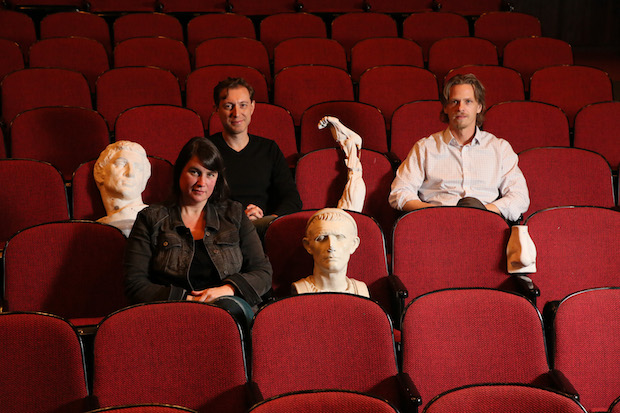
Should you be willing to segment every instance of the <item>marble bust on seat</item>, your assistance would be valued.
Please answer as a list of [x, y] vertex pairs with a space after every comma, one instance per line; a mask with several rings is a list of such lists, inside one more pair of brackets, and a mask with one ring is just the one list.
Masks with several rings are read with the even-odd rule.
[[358, 236], [356, 222], [350, 214], [340, 208], [325, 208], [314, 213], [309, 219], [306, 226], [306, 232], [303, 242], [305, 249], [313, 256], [314, 264], [313, 274], [292, 284], [292, 293], [297, 294], [321, 292], [344, 292], [369, 297], [369, 293], [366, 283], [347, 277], [347, 268], [350, 257], [355, 251], [361, 242]]
[[117, 227], [128, 237], [138, 212], [147, 206], [142, 199], [142, 194], [151, 175], [151, 166], [143, 147], [137, 143], [128, 141], [119, 141], [107, 146], [101, 153], [95, 164], [93, 172], [95, 181], [100, 192], [107, 215], [96, 221]]

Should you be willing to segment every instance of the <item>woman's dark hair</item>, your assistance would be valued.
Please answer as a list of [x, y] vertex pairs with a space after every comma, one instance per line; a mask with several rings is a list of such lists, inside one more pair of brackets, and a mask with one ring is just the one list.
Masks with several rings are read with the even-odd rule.
[[192, 157], [197, 156], [203, 167], [218, 173], [216, 184], [213, 192], [209, 200], [216, 204], [226, 201], [230, 195], [230, 190], [224, 175], [225, 168], [223, 159], [218, 149], [211, 141], [204, 137], [194, 137], [187, 142], [181, 150], [174, 165], [172, 194], [175, 202], [179, 202], [181, 198], [181, 192], [179, 182], [183, 170]]

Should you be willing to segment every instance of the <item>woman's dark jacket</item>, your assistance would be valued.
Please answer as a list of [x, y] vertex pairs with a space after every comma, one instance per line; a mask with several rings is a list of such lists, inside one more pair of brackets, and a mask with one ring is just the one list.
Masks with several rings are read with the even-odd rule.
[[[138, 214], [127, 243], [125, 258], [125, 292], [131, 303], [173, 300], [183, 300], [187, 292], [181, 285], [191, 285], [189, 278], [189, 271], [194, 252], [194, 240], [190, 230], [182, 223], [180, 207], [173, 205], [151, 205]], [[272, 267], [264, 253], [260, 240], [252, 224], [246, 216], [240, 203], [228, 200], [216, 206], [209, 203], [205, 206], [205, 216], [206, 226], [203, 241], [207, 251], [223, 283], [232, 284], [236, 289], [236, 293], [254, 307], [261, 302], [261, 298], [271, 287]]]

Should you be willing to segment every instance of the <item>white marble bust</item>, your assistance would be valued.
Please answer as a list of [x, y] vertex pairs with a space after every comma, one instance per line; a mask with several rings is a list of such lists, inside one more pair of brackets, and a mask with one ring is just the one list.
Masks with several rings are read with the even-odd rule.
[[151, 166], [143, 147], [135, 142], [125, 141], [119, 141], [109, 145], [101, 153], [95, 164], [93, 174], [101, 196], [107, 215], [99, 219], [98, 222], [109, 224], [119, 228], [128, 237], [138, 212], [147, 206], [142, 199], [142, 194], [151, 175]]
[[369, 292], [365, 283], [347, 277], [347, 268], [350, 257], [361, 243], [357, 233], [357, 225], [352, 216], [342, 209], [336, 208], [326, 208], [318, 211], [310, 217], [306, 226], [306, 234], [302, 241], [307, 252], [313, 256], [314, 264], [313, 274], [292, 284], [292, 294], [298, 294], [320, 292], [344, 292], [369, 297]]

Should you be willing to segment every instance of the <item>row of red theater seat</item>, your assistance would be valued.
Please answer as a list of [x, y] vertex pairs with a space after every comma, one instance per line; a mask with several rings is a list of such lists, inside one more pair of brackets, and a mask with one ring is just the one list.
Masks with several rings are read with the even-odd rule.
[[[0, 239], [4, 242], [17, 231], [38, 223], [64, 219], [98, 219], [106, 214], [92, 175], [94, 160], [99, 154], [94, 153], [92, 158], [73, 170], [69, 170], [62, 174], [52, 165], [39, 161], [24, 159], [10, 159], [0, 160], [0, 179], [2, 183], [2, 206], [3, 214]], [[609, 165], [601, 155], [584, 149], [564, 147], [543, 147], [526, 150], [520, 154], [520, 166], [528, 183], [530, 195], [530, 207], [524, 214], [524, 219], [543, 208], [564, 205], [592, 205], [612, 209], [616, 203], [617, 191]], [[328, 148], [307, 153], [296, 162], [295, 179], [305, 209], [310, 209], [335, 206], [341, 196], [347, 177], [341, 153], [337, 148]], [[362, 212], [376, 219], [386, 233], [390, 234], [398, 213], [387, 203], [394, 172], [391, 162], [385, 155], [371, 150], [363, 149], [361, 158], [367, 192]], [[143, 196], [147, 204], [160, 202], [166, 199], [171, 187], [172, 165], [169, 161], [151, 156], [152, 173]], [[38, 182], [37, 187], [42, 188], [33, 198], [32, 191], [32, 182]], [[81, 161], [64, 157], [65, 164]]]
[[[93, 104], [89, 88], [83, 76], [71, 70], [52, 68], [29, 68], [10, 73], [2, 80], [2, 119], [7, 126], [20, 112], [34, 107], [60, 105], [95, 107], [104, 117], [112, 131], [117, 117], [124, 109], [147, 104], [159, 104], [184, 105], [200, 114], [207, 130], [208, 119], [213, 110], [212, 92], [215, 85], [228, 76], [242, 76], [255, 87], [255, 99], [259, 102], [271, 102], [290, 111], [295, 125], [299, 127], [304, 110], [316, 103], [338, 100], [352, 101], [356, 98], [350, 76], [342, 69], [321, 65], [301, 65], [285, 68], [275, 79], [273, 94], [270, 93], [264, 77], [257, 69], [238, 65], [212, 65], [195, 70], [187, 76], [185, 100], [175, 77], [171, 72], [153, 67], [125, 67], [108, 70], [98, 77]], [[553, 104], [563, 109], [568, 116], [570, 128], [574, 125], [574, 118], [580, 109], [588, 104], [613, 100], [611, 81], [606, 73], [595, 68], [582, 66], [554, 66], [535, 71], [529, 100]], [[383, 113], [388, 130], [393, 113], [402, 104], [419, 100], [437, 100], [439, 96], [438, 84], [434, 75], [428, 70], [411, 66], [378, 66], [366, 71], [360, 81], [356, 100], [376, 106]], [[471, 72], [478, 75], [490, 90], [488, 104], [525, 98], [520, 80], [512, 70], [496, 66], [464, 66], [450, 74]], [[566, 98], [567, 90], [571, 91], [571, 99]]]
[[[451, 287], [482, 287], [503, 289], [523, 293], [536, 303], [541, 312], [552, 302], [580, 289], [616, 285], [618, 281], [617, 259], [619, 250], [615, 247], [620, 217], [618, 211], [599, 207], [573, 206], [547, 209], [534, 213], [525, 221], [537, 250], [536, 271], [529, 275], [533, 283], [507, 273], [506, 251], [510, 232], [508, 224], [499, 216], [486, 211], [455, 207], [430, 208], [409, 213], [398, 219], [392, 229], [384, 231], [375, 218], [359, 213], [352, 213], [357, 222], [361, 245], [349, 262], [349, 274], [367, 284], [371, 295], [396, 320], [409, 302], [416, 297], [433, 290]], [[4, 249], [4, 309], [14, 311], [47, 311], [73, 319], [83, 319], [75, 324], [93, 324], [93, 320], [122, 307], [125, 303], [122, 287], [122, 265], [125, 239], [116, 228], [84, 220], [61, 221], [62, 215], [53, 222], [41, 220], [10, 235]], [[290, 295], [290, 285], [304, 274], [312, 273], [312, 259], [303, 248], [301, 241], [307, 220], [314, 210], [307, 210], [278, 218], [268, 229], [265, 239], [265, 250], [273, 266], [273, 297], [284, 297]], [[43, 213], [24, 200], [18, 207], [40, 219]], [[48, 196], [34, 201], [39, 203], [39, 210], [54, 211]], [[18, 214], [10, 209], [7, 213], [9, 219]], [[387, 243], [392, 246], [387, 254]]]
[[[177, 106], [155, 104], [130, 108], [120, 113], [111, 134], [103, 117], [92, 110], [78, 107], [54, 107], [38, 108], [25, 111], [12, 122], [5, 139], [9, 157], [48, 160], [60, 169], [67, 181], [80, 163], [95, 158], [111, 140], [133, 140], [144, 146], [148, 154], [174, 161], [182, 145], [191, 137], [221, 132], [221, 124], [217, 116], [211, 114], [205, 119], [190, 109]], [[330, 132], [316, 128], [319, 120], [327, 114], [336, 117], [362, 137], [364, 147], [386, 154], [397, 163], [405, 158], [415, 141], [445, 128], [438, 115], [441, 110], [441, 102], [434, 100], [405, 103], [395, 110], [390, 129], [386, 130], [383, 116], [377, 108], [365, 103], [349, 101], [337, 101], [317, 103], [302, 113], [300, 129], [296, 129], [290, 113], [280, 106], [259, 102], [253, 115], [250, 132], [276, 141], [293, 170], [300, 155], [322, 148], [336, 147]], [[572, 136], [565, 113], [560, 108], [539, 102], [525, 101], [510, 101], [494, 105], [486, 112], [484, 129], [509, 141], [516, 153], [532, 148], [544, 146], [572, 146], [592, 150], [603, 155], [615, 172], [620, 165], [620, 153], [613, 123], [620, 110], [620, 102], [605, 102], [587, 105], [577, 113]], [[55, 146], [69, 146], [73, 151], [56, 151]], [[4, 145], [0, 145], [0, 156], [5, 157]]]
[[[202, 303], [183, 302], [144, 304], [120, 310], [105, 318], [95, 330], [94, 341], [85, 353], [73, 326], [58, 317], [39, 314], [8, 313], [0, 315], [0, 330], [5, 338], [1, 361], [5, 379], [0, 394], [3, 407], [21, 411], [35, 411], [44, 405], [52, 410], [61, 406], [64, 412], [82, 412], [90, 408], [136, 403], [164, 403], [182, 405], [201, 411], [246, 412], [254, 402], [295, 391], [335, 389], [365, 393], [386, 400], [402, 412], [414, 412], [438, 402], [434, 398], [459, 387], [485, 383], [502, 383], [554, 390], [574, 399], [560, 411], [604, 411], [614, 406], [617, 394], [618, 339], [620, 288], [601, 288], [577, 292], [564, 298], [557, 307], [552, 342], [546, 342], [539, 312], [523, 296], [493, 289], [448, 289], [431, 292], [413, 300], [403, 313], [398, 363], [391, 320], [375, 302], [358, 296], [337, 293], [307, 294], [270, 302], [255, 315], [249, 336], [225, 310]], [[537, 403], [536, 399], [525, 402], [525, 409]], [[92, 389], [87, 388], [87, 379], [91, 379]], [[84, 355], [90, 363], [84, 369]], [[429, 412], [452, 411], [437, 408]]]
[[145, 12], [162, 11], [168, 13], [213, 13], [232, 12], [248, 15], [266, 15], [278, 13], [306, 11], [316, 13], [340, 13], [370, 11], [389, 13], [408, 13], [433, 10], [437, 11], [452, 12], [470, 16], [475, 16], [490, 11], [513, 10], [514, 6], [510, 2], [502, 0], [480, 0], [474, 3], [461, 0], [409, 0], [404, 2], [385, 0], [274, 0], [267, 2], [256, 2], [252, 0], [149, 0], [58, 0], [54, 1], [46, 0], [7, 0], [4, 4], [14, 8], [44, 10], [59, 7], [88, 10], [98, 13], [109, 13], [114, 14], [130, 12]]
[[[265, 43], [270, 54], [277, 43], [286, 38], [299, 37], [330, 37], [341, 42], [348, 52], [357, 41], [371, 37], [396, 37], [400, 35], [420, 43], [427, 54], [429, 46], [436, 40], [447, 37], [473, 35], [493, 41], [500, 51], [508, 41], [516, 38], [541, 35], [541, 24], [537, 18], [528, 14], [512, 12], [496, 12], [486, 13], [476, 18], [471, 31], [468, 20], [461, 15], [449, 12], [435, 13], [415, 13], [396, 19], [385, 13], [348, 13], [333, 15], [315, 15], [307, 13], [267, 13], [252, 19], [242, 14], [228, 13], [212, 13], [179, 19], [173, 14], [143, 12], [139, 13], [119, 14], [106, 20], [97, 14], [64, 12], [50, 14], [42, 19], [40, 26], [40, 38], [75, 36], [92, 37], [101, 42], [110, 53], [112, 44], [111, 37], [117, 43], [130, 37], [153, 36], [163, 36], [183, 41], [187, 31], [187, 43], [191, 53], [203, 39], [215, 37], [238, 37], [259, 38]], [[35, 23], [26, 14], [7, 11], [2, 18], [5, 25], [3, 37], [14, 38], [25, 51], [37, 40]]]

